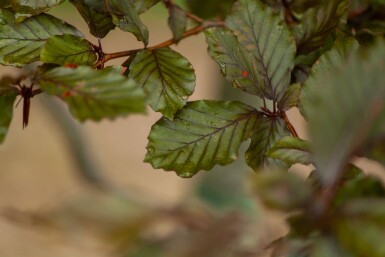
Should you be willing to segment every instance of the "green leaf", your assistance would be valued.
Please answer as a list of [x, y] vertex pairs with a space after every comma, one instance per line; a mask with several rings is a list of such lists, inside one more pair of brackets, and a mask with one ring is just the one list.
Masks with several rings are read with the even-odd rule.
[[142, 14], [143, 13], [153, 6], [154, 5], [161, 1], [159, 0], [129, 0], [132, 5], [135, 6], [136, 11], [138, 14]]
[[237, 157], [239, 148], [241, 143], [249, 138], [255, 130], [255, 126], [259, 121], [261, 114], [253, 108], [240, 102], [230, 102], [202, 100], [190, 102], [182, 109], [177, 113], [173, 121], [163, 117], [153, 125], [149, 137], [149, 142], [147, 146], [148, 151], [145, 158], [145, 162], [151, 163], [154, 168], [162, 168], [167, 171], [174, 170], [180, 177], [191, 177], [200, 170], [210, 170], [215, 164], [226, 165], [234, 161]]
[[354, 38], [348, 37], [342, 34], [339, 34], [332, 48], [324, 53], [319, 59], [313, 66], [310, 73], [308, 78], [303, 85], [301, 90], [299, 108], [302, 114], [306, 117], [306, 114], [304, 110], [304, 106], [311, 103], [315, 101], [312, 97], [312, 92], [318, 90], [317, 87], [323, 86], [321, 82], [323, 78], [330, 76], [329, 73], [346, 63], [349, 56], [357, 50], [359, 46], [358, 42]]
[[379, 137], [384, 136], [385, 126], [385, 110], [384, 106], [385, 90], [384, 86], [385, 82], [385, 43], [381, 41], [377, 44], [375, 48], [368, 52], [366, 58], [362, 58], [358, 54], [351, 58], [347, 64], [333, 73], [331, 73], [318, 83], [323, 86], [317, 88], [311, 95], [312, 102], [304, 106], [309, 123], [310, 132], [313, 145], [314, 160], [324, 184], [328, 184], [333, 183], [340, 173], [342, 169], [353, 155], [364, 145]]
[[237, 37], [239, 42], [249, 50], [256, 60], [254, 64], [259, 74], [255, 87], [259, 88], [263, 91], [264, 97], [271, 99], [277, 102], [282, 98], [290, 82], [291, 72], [294, 66], [295, 54], [296, 51], [294, 39], [289, 29], [271, 9], [258, 1], [240, 0], [234, 4], [231, 14], [226, 18], [226, 24], [233, 32]]
[[56, 35], [71, 34], [79, 36], [83, 35], [74, 27], [54, 17], [47, 14], [40, 14], [27, 19], [22, 22], [15, 22], [14, 15], [15, 15], [11, 10], [4, 9], [0, 11], [0, 20], [2, 21], [0, 25], [0, 63], [4, 65], [10, 65], [21, 66], [39, 60], [41, 48], [43, 47], [47, 39]]
[[301, 90], [301, 84], [297, 83], [290, 85], [281, 99], [278, 103], [278, 109], [282, 111], [285, 111], [291, 109], [292, 107], [296, 107], [299, 103], [299, 99]]
[[179, 6], [175, 5], [171, 5], [169, 9], [169, 13], [168, 24], [171, 30], [173, 35], [173, 39], [177, 42], [179, 42], [182, 38], [186, 29], [187, 25], [187, 17], [185, 13]]
[[14, 102], [18, 93], [17, 89], [13, 87], [10, 86], [8, 79], [4, 78], [0, 80], [0, 143], [3, 143], [6, 135], [8, 131], [8, 128], [12, 119], [13, 113]]
[[192, 13], [193, 13], [203, 18], [209, 18], [218, 17], [225, 18], [230, 12], [232, 6], [235, 1], [236, 0], [209, 0], [211, 1], [203, 0], [187, 0], [187, 4]]
[[348, 178], [344, 177], [341, 182], [340, 187], [337, 191], [334, 198], [333, 203], [333, 207], [339, 207], [348, 200], [357, 199], [365, 197], [385, 197], [385, 189], [381, 181], [377, 178], [373, 176], [367, 175], [357, 168], [358, 167], [353, 166], [349, 171], [344, 174], [349, 174]]
[[340, 23], [343, 16], [346, 15], [347, 11], [348, 0], [337, 0], [333, 1], [326, 1], [321, 5], [310, 8], [304, 13], [302, 18], [301, 23], [294, 27], [294, 33], [296, 40], [297, 44], [298, 54], [308, 53], [324, 45], [325, 42], [332, 32], [334, 32]]
[[302, 114], [306, 117], [306, 114], [304, 109], [304, 105], [309, 104], [315, 101], [312, 97], [312, 91], [317, 91], [317, 86], [320, 87], [323, 85], [320, 83], [325, 77], [329, 76], [329, 73], [339, 67], [346, 63], [349, 57], [352, 53], [356, 52], [359, 46], [358, 42], [354, 38], [339, 34], [332, 48], [324, 53], [313, 66], [309, 74], [308, 78], [303, 85], [301, 90], [299, 108]]
[[66, 35], [54, 36], [48, 39], [45, 45], [42, 49], [40, 54], [40, 58], [42, 62], [63, 65], [69, 64], [73, 64], [93, 66], [97, 60], [97, 56], [91, 43], [85, 39], [69, 34], [64, 34]]
[[308, 183], [307, 183], [296, 175], [285, 171], [269, 171], [267, 172], [261, 172], [256, 175], [254, 182], [255, 186], [254, 187], [257, 192], [259, 197], [265, 205], [266, 204], [269, 208], [285, 211], [290, 211], [302, 208], [308, 203], [312, 196], [311, 189]]
[[195, 87], [195, 74], [192, 65], [183, 56], [169, 48], [162, 48], [154, 50], [143, 50], [138, 53], [130, 60], [128, 77], [133, 79], [142, 86], [148, 97], [149, 104], [154, 111], [159, 111], [165, 116], [170, 119], [172, 119], [176, 111], [183, 107], [185, 105], [188, 98], [193, 92]]
[[124, 31], [133, 33], [138, 40], [143, 42], [147, 47], [148, 41], [149, 36], [147, 27], [142, 23], [136, 10], [134, 5], [130, 2], [125, 0], [111, 0], [107, 2], [109, 3], [108, 9], [113, 19], [114, 24]]
[[43, 74], [36, 78], [37, 82], [46, 93], [59, 97], [69, 105], [70, 111], [78, 120], [83, 121], [89, 119], [97, 121], [106, 118], [113, 119], [119, 116], [125, 116], [132, 113], [143, 113], [145, 110], [145, 96], [141, 88], [133, 81], [120, 74], [121, 67], [109, 67], [102, 70], [94, 70], [87, 66], [80, 66], [74, 69], [63, 67], [59, 67], [51, 70]]
[[296, 12], [300, 12], [301, 13], [307, 10], [312, 7], [319, 5], [322, 3], [324, 3], [328, 0], [310, 0], [312, 1], [306, 0], [295, 0], [297, 1], [292, 1], [288, 4], [290, 4], [290, 9]]
[[208, 51], [210, 55], [219, 65], [224, 76], [228, 81], [232, 82], [233, 86], [254, 95], [258, 95], [260, 97], [264, 97], [264, 91], [260, 82], [260, 71], [254, 66], [257, 60], [243, 45], [239, 44], [235, 36], [228, 30], [220, 28], [214, 28], [205, 31], [206, 38], [208, 45]]
[[36, 0], [32, 1], [28, 0], [10, 0], [10, 2], [12, 6], [13, 11], [17, 13], [19, 13], [35, 15], [45, 12], [49, 11], [49, 9], [62, 3], [65, 0], [48, 0], [40, 1]]
[[368, 144], [365, 145], [358, 154], [358, 155], [366, 157], [373, 160], [377, 161], [383, 165], [385, 165], [385, 138], [379, 138], [375, 141], [373, 141]]
[[385, 246], [383, 243], [383, 239], [385, 236], [385, 201], [382, 199], [367, 199], [354, 200], [344, 205], [340, 214], [342, 216], [333, 223], [333, 228], [339, 240], [345, 249], [349, 250], [356, 256], [362, 256], [381, 257], [385, 256]]
[[284, 137], [276, 142], [275, 145], [266, 152], [266, 156], [274, 159], [278, 159], [283, 161], [289, 165], [292, 165], [298, 163], [305, 164], [307, 165], [311, 163], [310, 147], [310, 143], [306, 141], [299, 138], [293, 137]]
[[[103, 38], [107, 35], [109, 31], [114, 29], [115, 25], [112, 21], [112, 16], [105, 12], [104, 8], [104, 4], [102, 0], [71, 0], [70, 2], [75, 6], [83, 18], [86, 22], [89, 28], [92, 35], [96, 37]], [[97, 7], [100, 5], [100, 1], [102, 6], [103, 10], [99, 11]]]
[[255, 129], [255, 132], [251, 139], [251, 143], [247, 151], [245, 156], [247, 164], [254, 170], [257, 171], [263, 166], [275, 166], [283, 168], [287, 168], [287, 165], [282, 161], [269, 158], [266, 154], [276, 143], [277, 141], [286, 136], [289, 136], [290, 134], [286, 127], [285, 122], [281, 118], [269, 117], [261, 117]]
[[312, 257], [354, 257], [350, 253], [345, 250], [334, 237], [328, 236], [330, 237], [323, 236], [318, 238], [315, 242], [313, 247], [312, 252], [309, 256]]

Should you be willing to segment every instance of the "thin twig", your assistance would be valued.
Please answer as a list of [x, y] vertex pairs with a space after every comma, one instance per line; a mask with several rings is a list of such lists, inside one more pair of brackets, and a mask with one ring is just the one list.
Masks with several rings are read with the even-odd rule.
[[293, 137], [299, 138], [298, 134], [295, 129], [291, 122], [289, 120], [285, 112], [283, 112], [282, 111], [281, 116], [284, 120], [287, 128], [290, 132]]
[[[177, 41], [173, 39], [168, 40], [153, 46], [145, 48], [142, 48], [125, 51], [113, 53], [107, 54], [109, 53], [105, 53], [104, 58], [105, 59], [101, 60], [103, 63], [113, 59], [129, 56], [140, 51], [145, 50], [150, 50], [148, 51], [154, 50], [172, 45], [176, 43]], [[224, 24], [221, 20], [216, 22], [206, 22], [191, 29], [186, 31], [183, 36], [183, 39], [193, 35], [195, 35], [209, 28], [214, 27], [220, 27], [224, 26]]]

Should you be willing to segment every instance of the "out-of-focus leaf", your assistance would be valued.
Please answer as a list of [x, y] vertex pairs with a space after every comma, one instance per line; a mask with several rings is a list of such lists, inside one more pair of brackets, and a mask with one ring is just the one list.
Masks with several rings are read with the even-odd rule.
[[145, 162], [151, 163], [154, 168], [162, 168], [165, 170], [175, 170], [179, 176], [186, 177], [191, 177], [200, 170], [209, 170], [216, 164], [225, 165], [234, 161], [237, 157], [240, 144], [249, 138], [255, 130], [256, 125], [259, 121], [261, 114], [253, 108], [239, 102], [209, 101], [200, 101], [189, 102], [186, 106], [177, 113], [173, 121], [166, 118], [160, 119], [151, 129]]
[[292, 165], [297, 163], [306, 164], [306, 165], [311, 163], [310, 147], [310, 143], [306, 141], [299, 138], [293, 137], [284, 137], [276, 142], [275, 145], [266, 152], [266, 156], [274, 159], [278, 159], [283, 161], [289, 165]]
[[323, 45], [325, 41], [330, 34], [335, 31], [338, 26], [341, 22], [341, 20], [344, 15], [346, 16], [347, 10], [348, 0], [336, 0], [334, 1], [325, 1], [322, 5], [313, 7], [305, 11], [302, 18], [300, 23], [294, 29], [294, 34], [297, 42], [298, 54], [308, 53]]
[[182, 38], [187, 26], [187, 18], [185, 13], [179, 6], [175, 5], [171, 5], [169, 11], [169, 13], [168, 24], [171, 30], [173, 35], [173, 39], [177, 42]]
[[310, 238], [313, 233], [314, 235], [314, 232], [318, 232], [318, 229], [316, 223], [315, 223], [313, 218], [308, 215], [308, 213], [303, 212], [300, 212], [292, 214], [286, 219], [286, 221], [289, 226], [290, 230], [288, 234], [287, 233], [287, 237], [292, 238]]
[[385, 189], [381, 181], [377, 178], [373, 176], [367, 175], [357, 168], [358, 167], [352, 166], [345, 174], [342, 180], [340, 187], [337, 192], [333, 200], [334, 207], [339, 207], [344, 203], [349, 200], [354, 199], [365, 197], [385, 197]]
[[69, 34], [64, 35], [56, 36], [49, 38], [44, 46], [41, 51], [40, 56], [40, 61], [47, 63], [52, 63], [61, 65], [72, 64], [84, 65], [93, 66], [97, 59], [97, 56], [91, 43], [85, 39]]
[[255, 187], [254, 187], [262, 201], [269, 207], [275, 209], [286, 211], [290, 211], [304, 207], [312, 197], [311, 189], [308, 183], [307, 183], [296, 175], [285, 171], [268, 171], [264, 172], [257, 173], [254, 181]]
[[365, 220], [370, 222], [377, 223], [381, 227], [385, 227], [385, 200], [382, 198], [371, 197], [373, 198], [360, 198], [351, 200], [344, 205], [339, 212], [339, 215], [342, 215], [343, 218], [349, 218]]
[[283, 168], [287, 168], [289, 166], [282, 161], [270, 158], [265, 154], [275, 145], [277, 141], [286, 136], [289, 136], [290, 134], [286, 127], [285, 123], [282, 119], [278, 118], [270, 117], [261, 117], [255, 129], [255, 132], [251, 139], [251, 143], [245, 155], [246, 161], [249, 166], [257, 172], [262, 166], [275, 166]]
[[17, 13], [19, 13], [35, 15], [45, 12], [47, 12], [49, 9], [62, 3], [65, 0], [32, 0], [34, 1], [26, 0], [10, 0], [11, 6], [12, 4], [12, 9]]
[[271, 99], [277, 102], [282, 98], [290, 82], [291, 72], [294, 66], [295, 53], [296, 51], [294, 39], [289, 29], [271, 9], [264, 4], [257, 1], [240, 0], [234, 4], [231, 14], [226, 18], [226, 24], [233, 32], [237, 37], [238, 41], [255, 57], [254, 69], [258, 70], [257, 84], [255, 86], [263, 91], [264, 97]]
[[371, 142], [368, 144], [366, 144], [364, 148], [360, 151], [359, 155], [372, 159], [379, 162], [383, 165], [385, 165], [385, 138], [380, 138], [375, 141]]
[[[114, 29], [116, 25], [112, 22], [112, 18], [104, 9], [104, 4], [102, 0], [71, 0], [70, 2], [75, 6], [83, 18], [86, 22], [89, 28], [92, 35], [96, 37], [103, 38], [107, 35], [109, 31]], [[103, 10], [101, 11], [97, 8], [100, 4], [101, 1], [102, 3]]]
[[309, 8], [321, 5], [321, 4], [326, 2], [329, 0], [294, 0], [296, 1], [291, 1], [289, 2], [291, 10], [301, 13], [309, 9]]
[[6, 9], [0, 10], [0, 63], [4, 65], [12, 65], [21, 66], [39, 60], [41, 48], [43, 47], [47, 39], [56, 35], [70, 34], [79, 36], [83, 36], [76, 28], [54, 17], [47, 14], [40, 14], [27, 19], [22, 22], [16, 22], [14, 18], [15, 13]]
[[366, 59], [356, 55], [342, 68], [328, 75], [318, 84], [323, 86], [317, 88], [311, 95], [312, 102], [307, 104], [304, 107], [309, 124], [315, 163], [317, 167], [324, 184], [328, 184], [333, 183], [352, 155], [356, 153], [363, 145], [384, 135], [385, 127], [385, 110], [384, 106], [385, 92], [384, 84], [385, 62], [385, 43], [381, 41], [372, 49], [367, 54]]
[[0, 3], [0, 7], [1, 9], [11, 7], [10, 0], [1, 0]]
[[219, 64], [222, 73], [226, 79], [232, 82], [233, 86], [254, 95], [258, 95], [260, 97], [264, 97], [264, 92], [261, 86], [260, 72], [255, 65], [257, 61], [256, 57], [252, 54], [241, 44], [239, 44], [235, 36], [228, 30], [220, 28], [215, 28], [207, 30], [205, 33], [208, 45], [208, 51], [212, 58]]
[[111, 119], [133, 113], [143, 113], [145, 110], [145, 96], [140, 86], [133, 81], [120, 74], [121, 69], [118, 67], [109, 67], [102, 70], [94, 70], [87, 66], [80, 66], [74, 69], [62, 67], [55, 68], [37, 77], [36, 81], [46, 93], [57, 96], [67, 103], [73, 116], [82, 121], [89, 119], [98, 121], [103, 118], [107, 118]]
[[308, 257], [354, 257], [350, 253], [345, 250], [334, 237], [329, 236], [331, 237], [322, 236], [322, 237], [316, 239], [311, 253]]
[[272, 243], [273, 244], [269, 247], [273, 249], [271, 257], [309, 257], [309, 255], [312, 249], [314, 243], [313, 240], [307, 239], [308, 240], [303, 239], [291, 238], [282, 238]]
[[18, 93], [17, 89], [13, 87], [11, 87], [9, 83], [10, 82], [8, 79], [4, 78], [0, 81], [0, 143], [4, 143], [3, 142], [8, 131], [8, 128], [12, 119], [13, 113], [14, 102]]
[[323, 86], [321, 82], [323, 78], [330, 76], [330, 72], [341, 66], [346, 62], [350, 55], [358, 49], [359, 45], [357, 41], [353, 38], [342, 35], [344, 34], [339, 34], [339, 36], [335, 42], [333, 47], [329, 50], [325, 52], [313, 66], [308, 78], [303, 85], [301, 90], [299, 108], [302, 114], [306, 117], [306, 114], [304, 110], [304, 105], [311, 104], [314, 100], [312, 97], [312, 92], [318, 90], [318, 88]]
[[193, 93], [195, 86], [195, 75], [193, 67], [186, 58], [169, 48], [161, 48], [152, 51], [144, 50], [136, 54], [131, 61], [129, 59], [129, 70], [128, 77], [133, 79], [142, 86], [148, 97], [149, 104], [154, 111], [159, 111], [165, 116], [170, 119], [172, 119], [176, 111], [184, 106], [189, 96]]
[[187, 0], [188, 7], [190, 8], [191, 12], [203, 18], [209, 18], [218, 17], [224, 18], [229, 14], [232, 6], [235, 1], [236, 0], [209, 0], [211, 1], [203, 0]]
[[149, 35], [147, 27], [142, 23], [136, 10], [134, 5], [130, 1], [124, 0], [109, 0], [108, 3], [109, 4], [108, 9], [113, 19], [114, 24], [124, 31], [133, 33], [138, 40], [143, 42], [146, 47], [148, 43], [148, 39]]
[[381, 257], [385, 256], [385, 246], [382, 239], [385, 237], [385, 201], [379, 198], [377, 199], [364, 198], [350, 201], [343, 206], [338, 214], [340, 217], [333, 222], [333, 229], [344, 248], [352, 252], [356, 256], [366, 256]]
[[278, 103], [278, 109], [282, 111], [285, 111], [290, 109], [293, 107], [297, 106], [299, 102], [299, 100], [301, 89], [301, 84], [297, 83], [293, 84], [291, 84], [287, 89], [285, 93], [281, 99]]

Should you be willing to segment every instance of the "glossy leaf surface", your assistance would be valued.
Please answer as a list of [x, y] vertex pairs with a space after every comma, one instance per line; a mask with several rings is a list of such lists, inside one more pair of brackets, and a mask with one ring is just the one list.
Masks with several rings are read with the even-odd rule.
[[122, 0], [108, 0], [109, 5], [108, 9], [113, 19], [114, 24], [124, 31], [133, 33], [137, 39], [137, 40], [142, 41], [146, 45], [148, 44], [148, 40], [149, 34], [147, 27], [141, 21], [137, 12], [134, 5], [130, 1]]
[[47, 39], [56, 35], [71, 34], [79, 36], [83, 36], [77, 29], [66, 23], [48, 14], [40, 14], [27, 19], [22, 22], [16, 22], [14, 18], [15, 13], [6, 9], [0, 10], [0, 20], [3, 21], [0, 25], [0, 63], [4, 65], [12, 65], [21, 66], [39, 60], [41, 48], [43, 47]]
[[254, 64], [259, 74], [257, 83], [255, 86], [262, 89], [264, 96], [277, 102], [282, 98], [290, 82], [291, 72], [294, 66], [294, 59], [296, 50], [294, 39], [288, 27], [273, 12], [268, 6], [258, 1], [240, 0], [234, 4], [231, 14], [226, 18], [226, 24], [233, 32], [237, 37], [239, 42], [249, 51], [253, 54], [256, 60]]
[[39, 14], [43, 12], [47, 12], [49, 9], [62, 3], [65, 0], [32, 0], [34, 1], [26, 0], [10, 0], [11, 5], [13, 10], [18, 13], [23, 13], [28, 14], [35, 15]]
[[324, 44], [327, 37], [333, 32], [334, 32], [340, 23], [340, 18], [346, 13], [348, 2], [347, 0], [337, 0], [333, 1], [324, 1], [321, 5], [310, 8], [304, 13], [300, 24], [294, 28], [294, 33], [299, 51], [299, 53], [307, 53], [311, 51], [316, 49]]
[[237, 39], [230, 30], [218, 28], [210, 29], [205, 32], [206, 38], [208, 45], [208, 51], [211, 57], [219, 64], [222, 73], [226, 79], [232, 82], [233, 86], [254, 95], [258, 95], [260, 97], [264, 97], [264, 90], [260, 83], [260, 76], [259, 71], [255, 64], [257, 61], [256, 57], [247, 50], [243, 45], [238, 43]]
[[112, 17], [104, 9], [104, 5], [103, 1], [97, 0], [71, 0], [70, 2], [75, 6], [83, 18], [86, 22], [89, 28], [92, 35], [96, 37], [103, 38], [107, 35], [109, 31], [114, 29], [115, 25], [112, 21]]
[[200, 170], [210, 170], [215, 164], [225, 165], [234, 161], [238, 155], [238, 149], [241, 143], [249, 138], [253, 133], [261, 115], [253, 108], [239, 102], [231, 102], [203, 100], [199, 101], [189, 102], [185, 107], [178, 112], [172, 121], [166, 118], [160, 119], [152, 128], [149, 138], [149, 142], [147, 146], [148, 151], [146, 155], [145, 162], [151, 163], [154, 168], [161, 168], [165, 170], [175, 170], [179, 176], [186, 177], [191, 177]]
[[310, 147], [310, 143], [306, 141], [299, 138], [293, 137], [284, 137], [275, 143], [273, 147], [267, 151], [266, 155], [271, 158], [281, 160], [290, 165], [296, 164], [297, 163], [306, 164], [306, 165], [311, 163]]
[[129, 72], [128, 77], [134, 79], [138, 84], [142, 86], [144, 90], [148, 95], [148, 100], [149, 104], [154, 111], [158, 111], [171, 120], [176, 111], [184, 106], [189, 96], [193, 93], [195, 86], [195, 75], [193, 67], [186, 58], [169, 48], [161, 48], [152, 51], [144, 50], [136, 54], [131, 61], [129, 65]]
[[270, 117], [261, 117], [255, 129], [255, 133], [251, 138], [251, 143], [245, 155], [246, 161], [249, 166], [256, 171], [260, 170], [261, 167], [266, 166], [279, 167], [283, 168], [287, 168], [287, 164], [282, 161], [270, 158], [266, 154], [276, 143], [277, 141], [286, 136], [289, 136], [290, 134], [286, 127], [285, 123], [282, 119], [278, 118]]
[[67, 34], [60, 36], [54, 36], [48, 39], [41, 51], [40, 56], [41, 61], [48, 63], [58, 64], [60, 65], [73, 64], [93, 66], [97, 59], [97, 56], [93, 47], [91, 43], [85, 39], [73, 35]]
[[88, 119], [98, 121], [104, 118], [113, 119], [120, 116], [125, 116], [132, 113], [143, 113], [145, 110], [145, 96], [141, 88], [133, 81], [120, 74], [120, 67], [109, 67], [102, 70], [94, 70], [87, 66], [80, 66], [74, 69], [62, 67], [55, 68], [43, 74], [36, 78], [37, 82], [46, 93], [57, 96], [67, 103], [73, 116], [82, 122]]

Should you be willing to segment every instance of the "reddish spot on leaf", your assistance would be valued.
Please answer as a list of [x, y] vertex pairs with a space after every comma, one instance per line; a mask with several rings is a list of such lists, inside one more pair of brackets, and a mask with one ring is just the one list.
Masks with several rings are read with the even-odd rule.
[[68, 68], [74, 69], [78, 67], [78, 66], [79, 65], [70, 63], [68, 64], [63, 65]]
[[124, 74], [126, 72], [127, 68], [128, 67], [122, 67], [121, 75], [122, 74]]
[[63, 93], [63, 98], [66, 98], [70, 96], [71, 94], [71, 92], [69, 91], [67, 91]]
[[249, 73], [246, 71], [242, 71], [242, 77], [246, 78], [247, 77], [249, 76]]

